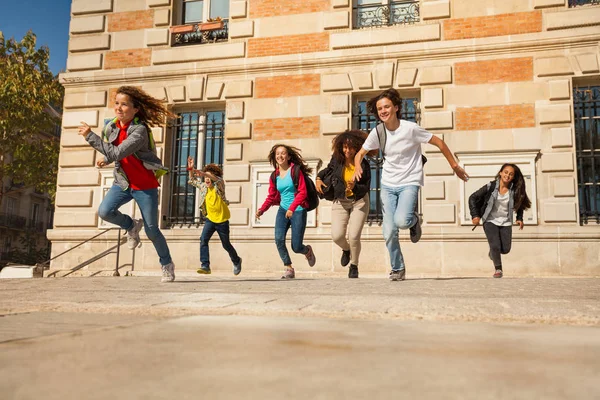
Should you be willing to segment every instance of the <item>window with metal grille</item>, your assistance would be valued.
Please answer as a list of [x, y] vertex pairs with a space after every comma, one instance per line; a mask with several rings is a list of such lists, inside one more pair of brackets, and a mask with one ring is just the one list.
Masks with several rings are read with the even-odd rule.
[[412, 24], [419, 21], [420, 10], [419, 6], [420, 0], [353, 0], [353, 25], [354, 29], [402, 24]]
[[581, 226], [592, 222], [600, 225], [600, 86], [589, 86], [585, 87], [574, 87], [574, 104], [576, 151], [578, 182], [579, 210]]
[[600, 0], [569, 0], [569, 7], [575, 7], [589, 5], [600, 5]]
[[167, 218], [167, 227], [200, 225], [203, 221], [196, 199], [196, 188], [188, 183], [187, 159], [190, 155], [195, 161], [196, 168], [201, 169], [204, 165], [212, 163], [216, 164], [223, 168], [224, 126], [225, 118], [225, 111], [191, 112], [183, 112], [178, 114], [177, 122], [171, 126], [172, 132], [172, 148], [173, 156], [171, 164], [171, 195], [169, 199], [169, 212]]
[[[369, 162], [371, 166], [371, 184], [369, 196], [370, 198], [370, 208], [367, 222], [370, 224], [374, 223], [381, 224], [383, 217], [380, 198], [380, 189], [383, 160], [381, 150], [376, 158], [369, 158]], [[353, 128], [362, 130], [368, 133], [380, 122], [377, 117], [367, 112], [367, 100], [357, 100], [353, 107]], [[412, 121], [416, 123], [420, 123], [420, 112], [418, 98], [402, 98], [401, 119]]]
[[172, 28], [172, 45], [175, 46], [191, 44], [196, 44], [220, 42], [228, 40], [229, 0], [180, 0], [174, 11], [175, 15], [179, 15], [175, 19], [176, 26]]

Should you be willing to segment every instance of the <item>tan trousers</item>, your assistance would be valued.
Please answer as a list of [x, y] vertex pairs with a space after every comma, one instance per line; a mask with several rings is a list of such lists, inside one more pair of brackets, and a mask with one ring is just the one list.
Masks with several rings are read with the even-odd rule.
[[[361, 249], [361, 244], [360, 240], [363, 227], [369, 212], [369, 196], [367, 193], [362, 199], [356, 200], [336, 200], [332, 206], [331, 224], [332, 240], [343, 250], [350, 250], [351, 254], [350, 264], [358, 265], [358, 262]], [[348, 235], [348, 240], [346, 237], [346, 232]]]

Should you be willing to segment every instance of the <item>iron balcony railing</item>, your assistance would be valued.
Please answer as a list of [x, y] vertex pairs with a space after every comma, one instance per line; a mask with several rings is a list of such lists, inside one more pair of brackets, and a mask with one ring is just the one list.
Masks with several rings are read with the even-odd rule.
[[588, 5], [600, 5], [600, 0], [569, 0], [569, 4], [568, 2], [570, 8], [575, 7], [583, 6]]
[[222, 42], [228, 41], [229, 35], [228, 20], [223, 20], [223, 24], [222, 28], [216, 29], [203, 29], [203, 25], [207, 23], [197, 23], [190, 26], [190, 32], [173, 32], [172, 37], [172, 46], [176, 46], [211, 43]]
[[11, 214], [0, 213], [0, 227], [10, 228], [11, 229], [22, 230], [26, 229], [27, 225], [27, 218]]
[[377, 2], [379, 3], [359, 4], [353, 8], [353, 27], [355, 29], [403, 24], [412, 24], [419, 22], [420, 16], [419, 0], [387, 0], [386, 3]]

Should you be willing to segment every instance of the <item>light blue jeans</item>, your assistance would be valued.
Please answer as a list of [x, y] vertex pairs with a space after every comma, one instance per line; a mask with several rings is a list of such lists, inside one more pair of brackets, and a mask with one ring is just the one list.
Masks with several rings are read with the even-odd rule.
[[404, 259], [400, 247], [398, 233], [400, 229], [405, 230], [411, 228], [418, 220], [415, 213], [420, 186], [414, 185], [398, 187], [391, 187], [381, 184], [381, 197], [383, 216], [383, 234], [390, 257], [391, 265], [391, 269], [395, 271], [400, 271], [405, 269]]
[[172, 262], [169, 249], [165, 239], [159, 229], [158, 222], [158, 189], [140, 190], [122, 190], [118, 185], [113, 185], [104, 198], [98, 209], [98, 214], [101, 219], [127, 230], [133, 228], [133, 221], [131, 217], [120, 212], [119, 208], [133, 199], [137, 203], [142, 215], [146, 234], [153, 244], [159, 256], [160, 265], [166, 265]]

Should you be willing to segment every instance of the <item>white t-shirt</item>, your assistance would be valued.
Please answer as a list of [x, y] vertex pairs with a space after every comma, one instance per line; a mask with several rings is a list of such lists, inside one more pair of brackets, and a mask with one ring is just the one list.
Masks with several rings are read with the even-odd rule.
[[[413, 185], [424, 186], [423, 167], [421, 156], [421, 144], [429, 142], [433, 135], [415, 123], [407, 120], [400, 120], [400, 127], [394, 131], [389, 131], [386, 127], [387, 135], [385, 150], [385, 160], [383, 164], [383, 170], [381, 183], [387, 186], [394, 187]], [[363, 145], [363, 148], [368, 151], [379, 149], [379, 141], [376, 129], [375, 127], [370, 133]]]
[[486, 222], [490, 222], [497, 226], [511, 226], [512, 222], [508, 218], [509, 193], [508, 191], [503, 195], [499, 194], [493, 205], [488, 218]]

